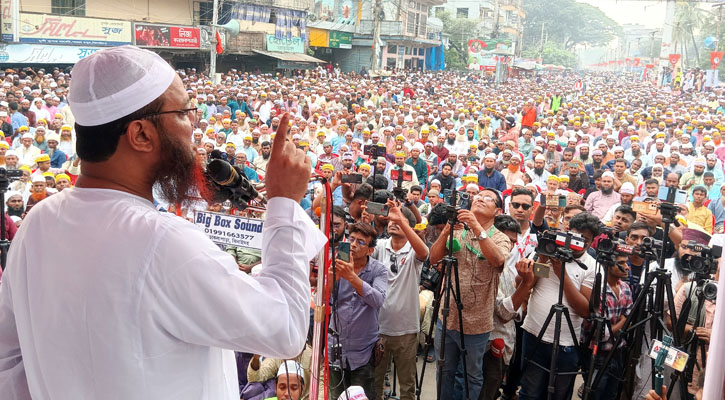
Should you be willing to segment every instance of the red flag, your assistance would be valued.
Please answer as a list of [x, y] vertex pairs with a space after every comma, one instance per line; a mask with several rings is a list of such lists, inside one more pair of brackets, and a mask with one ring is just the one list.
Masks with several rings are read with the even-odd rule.
[[634, 64], [635, 66], [639, 66], [640, 64], [640, 60], [641, 62], [640, 58], [634, 58]]
[[222, 54], [223, 52], [223, 50], [222, 39], [220, 34], [217, 30], [216, 35], [216, 42], [217, 40], [216, 46], [216, 50], [217, 54]]
[[710, 58], [712, 69], [716, 69], [718, 66], [723, 56], [724, 52], [722, 51], [713, 51], [711, 52], [710, 53]]
[[668, 58], [673, 67], [677, 64], [680, 59], [681, 55], [679, 54], [669, 54]]

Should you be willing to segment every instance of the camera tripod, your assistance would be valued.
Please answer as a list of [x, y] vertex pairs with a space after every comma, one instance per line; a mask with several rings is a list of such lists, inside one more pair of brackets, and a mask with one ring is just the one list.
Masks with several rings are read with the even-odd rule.
[[[609, 330], [610, 337], [614, 336], [611, 325], [611, 321], [607, 320], [605, 316], [606, 310], [606, 303], [608, 283], [608, 269], [612, 267], [603, 263], [598, 259], [598, 264], [603, 268], [603, 274], [598, 272], [595, 284], [596, 290], [601, 290], [601, 297], [595, 297], [595, 291], [592, 295], [592, 300], [590, 300], [590, 315], [596, 315], [592, 318], [593, 324], [593, 332], [589, 343], [593, 345], [592, 353], [586, 373], [583, 399], [588, 399], [592, 391], [592, 380], [594, 376], [595, 365], [599, 347], [605, 332], [605, 328]], [[612, 353], [618, 348], [612, 348]]]
[[[690, 354], [684, 374], [685, 379], [682, 379], [685, 383], [692, 380], [692, 376], [697, 360], [698, 350], [700, 353], [702, 364], [700, 370], [704, 370], [706, 361], [706, 350], [705, 345], [695, 332], [695, 328], [703, 326], [704, 322], [702, 319], [704, 316], [703, 309], [706, 298], [703, 288], [705, 278], [698, 273], [694, 282], [690, 289], [690, 294], [681, 309], [681, 316], [678, 320], [678, 324], [675, 330], [680, 334], [684, 334], [685, 325], [687, 324], [692, 302], [690, 300], [693, 289], [697, 298], [697, 304], [695, 320], [693, 324], [693, 328], [684, 342], [685, 351]], [[671, 382], [672, 386], [676, 384], [679, 376], [675, 376]], [[697, 285], [693, 285], [696, 281]]]
[[[442, 329], [440, 340], [440, 351], [438, 359], [436, 399], [440, 399], [442, 390], [443, 376], [443, 367], [445, 363], [445, 349], [448, 317], [450, 310], [450, 300], [452, 295], [455, 302], [458, 315], [461, 345], [460, 351], [463, 369], [465, 400], [469, 400], [469, 392], [468, 373], [466, 361], [467, 351], [464, 340], [463, 317], [462, 313], [463, 305], [460, 295], [460, 288], [458, 270], [458, 260], [453, 256], [454, 240], [454, 226], [458, 224], [456, 204], [456, 196], [454, 191], [451, 196], [451, 205], [447, 206], [448, 222], [450, 229], [448, 240], [448, 254], [441, 259], [442, 277], [438, 283], [434, 294], [432, 319], [426, 339], [424, 350], [422, 354], [426, 355], [433, 344], [433, 333], [437, 323], [438, 312], [441, 311]], [[416, 399], [420, 400], [423, 381], [427, 362], [424, 362], [416, 390]], [[443, 299], [443, 307], [441, 308], [441, 299]]]
[[[527, 354], [524, 354], [525, 360], [525, 365], [522, 372], [524, 374], [529, 364], [549, 373], [547, 391], [548, 393], [547, 398], [552, 400], [555, 390], [556, 376], [576, 375], [581, 373], [576, 371], [572, 372], [558, 372], [557, 368], [560, 338], [562, 325], [562, 315], [565, 319], [574, 344], [575, 349], [579, 347], [577, 338], [569, 312], [568, 307], [563, 304], [564, 290], [564, 283], [566, 275], [566, 263], [573, 260], [573, 256], [570, 249], [572, 235], [568, 234], [564, 246], [558, 249], [558, 257], [561, 261], [561, 266], [559, 278], [558, 298], [557, 303], [553, 304], [543, 325], [539, 332], [533, 350]], [[537, 349], [543, 341], [543, 337], [553, 318], [554, 320], [554, 333], [551, 358], [548, 368], [530, 359], [529, 356], [535, 354]], [[587, 267], [580, 265], [585, 269]]]
[[[633, 340], [623, 376], [630, 374], [636, 366], [640, 357], [640, 353], [645, 334], [645, 324], [650, 322], [650, 339], [662, 340], [665, 334], [672, 336], [674, 348], [680, 346], [679, 337], [675, 328], [671, 333], [665, 323], [664, 301], [666, 295], [669, 315], [673, 328], [677, 326], [672, 285], [670, 272], [664, 268], [665, 256], [664, 246], [669, 234], [670, 223], [674, 222], [674, 213], [669, 210], [669, 206], [674, 205], [663, 203], [661, 207], [664, 225], [663, 243], [658, 266], [655, 270], [649, 271], [650, 257], [645, 257], [646, 280], [622, 328], [621, 333], [614, 344], [614, 349], [619, 348], [625, 337], [629, 335]], [[597, 388], [615, 353], [611, 351], [590, 387]], [[687, 392], [686, 383], [681, 379], [681, 396], [683, 400]], [[661, 390], [661, 385], [657, 386], [653, 378], [651, 387], [657, 391]], [[672, 387], [669, 388], [667, 399], [672, 395]], [[651, 360], [653, 366], [652, 371], [654, 371], [654, 360]], [[655, 288], [651, 286], [656, 279]], [[647, 315], [640, 319], [639, 315]], [[635, 324], [635, 318], [639, 319]], [[650, 301], [645, 301], [648, 297]]]

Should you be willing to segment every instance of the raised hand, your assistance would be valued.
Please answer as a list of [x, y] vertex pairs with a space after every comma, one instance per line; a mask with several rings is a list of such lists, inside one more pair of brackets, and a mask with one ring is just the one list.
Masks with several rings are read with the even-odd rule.
[[275, 136], [265, 178], [267, 197], [270, 199], [274, 197], [286, 197], [298, 202], [302, 199], [307, 188], [311, 170], [311, 161], [302, 150], [297, 148], [291, 141], [287, 141], [289, 126], [289, 114], [285, 113], [282, 117]]

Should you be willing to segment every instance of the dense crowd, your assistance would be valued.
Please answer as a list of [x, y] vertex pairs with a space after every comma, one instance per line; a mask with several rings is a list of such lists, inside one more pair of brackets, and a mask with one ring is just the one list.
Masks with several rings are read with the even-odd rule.
[[[711, 92], [682, 91], [613, 74], [583, 75], [584, 90], [574, 91], [572, 76], [556, 74], [511, 79], [499, 86], [489, 85], [473, 74], [419, 72], [376, 79], [319, 68], [313, 71], [255, 75], [231, 69], [216, 84], [194, 69], [178, 70], [190, 99], [187, 111], [195, 124], [190, 139], [202, 167], [214, 156], [237, 166], [262, 192], [273, 141], [283, 115], [290, 113], [290, 138], [310, 158], [314, 177], [301, 204], [316, 223], [324, 206], [322, 176], [332, 186], [332, 248], [349, 242], [349, 257], [345, 260], [335, 252], [335, 282], [329, 274], [335, 305], [327, 341], [330, 372], [325, 383], [331, 398], [385, 398], [397, 378], [401, 400], [415, 398], [418, 357], [430, 362], [445, 353], [440, 369], [442, 399], [544, 399], [549, 384], [548, 373], [534, 364], [548, 365], [553, 353], [554, 323], [543, 329], [551, 306], [558, 299], [561, 271], [565, 266], [564, 301], [573, 329], [562, 326], [557, 358], [558, 372], [588, 371], [592, 357], [597, 370], [611, 352], [613, 357], [591, 397], [595, 399], [644, 398], [652, 387], [649, 334], [634, 347], [628, 330], [618, 348], [614, 347], [646, 279], [643, 254], [619, 252], [611, 266], [597, 263], [597, 246], [608, 238], [619, 239], [630, 248], [638, 248], [646, 238], [664, 239], [665, 266], [671, 277], [677, 319], [686, 318], [681, 337], [697, 337], [706, 351], [693, 353], [686, 395], [692, 398], [700, 391], [715, 310], [714, 298], [695, 308], [698, 284], [683, 258], [700, 254], [695, 245], [722, 245], [725, 219], [725, 193], [723, 184], [725, 95], [719, 88]], [[66, 99], [71, 74], [61, 69], [26, 69], [1, 72], [0, 115], [5, 140], [0, 142], [0, 166], [19, 175], [5, 194], [5, 228], [10, 241], [32, 206], [57, 192], [71, 189], [82, 167], [76, 152], [74, 118]], [[309, 346], [294, 360], [266, 358], [262, 355], [237, 353], [242, 399], [307, 398], [312, 353]], [[433, 316], [434, 285], [420, 279], [441, 266], [450, 249], [457, 260], [460, 288], [443, 327], [443, 312]], [[567, 261], [536, 251], [540, 235], [551, 230], [573, 233], [584, 241]], [[264, 209], [253, 207], [241, 212], [227, 203], [166, 204], [160, 197], [156, 207], [190, 219], [200, 209], [264, 218]], [[684, 191], [685, 200], [676, 204], [676, 218], [665, 239], [663, 216], [657, 206], [669, 187]], [[253, 275], [260, 271], [261, 251], [228, 246], [240, 269]], [[553, 398], [566, 399], [582, 394], [584, 387], [575, 387], [575, 374], [557, 376]], [[595, 344], [592, 318], [604, 315], [610, 330]], [[453, 197], [459, 199], [455, 225], [445, 207]], [[312, 264], [313, 289], [321, 271], [328, 266]], [[608, 271], [599, 290], [597, 272]], [[637, 368], [624, 368], [635, 353]], [[426, 346], [430, 326], [436, 339]], [[680, 315], [683, 304], [688, 304], [689, 315]], [[602, 289], [606, 302], [594, 301]]]

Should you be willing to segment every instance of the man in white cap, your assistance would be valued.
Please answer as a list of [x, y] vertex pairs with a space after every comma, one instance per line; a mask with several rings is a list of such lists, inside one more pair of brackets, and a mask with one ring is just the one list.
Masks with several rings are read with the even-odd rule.
[[614, 174], [610, 171], [605, 171], [601, 177], [601, 189], [592, 193], [588, 196], [585, 205], [587, 211], [600, 219], [604, 216], [608, 209], [615, 204], [620, 202], [620, 194], [614, 191]]
[[277, 372], [276, 379], [275, 393], [278, 400], [300, 400], [303, 395], [305, 387], [304, 376], [305, 378], [305, 372], [300, 363], [293, 360], [285, 360], [280, 366]]
[[[284, 358], [296, 357], [304, 345], [309, 323], [309, 261], [321, 248], [325, 240], [298, 204], [306, 189], [311, 167], [304, 154], [287, 141], [288, 116], [284, 117], [274, 143], [266, 183], [269, 200], [262, 241], [263, 269], [258, 279], [240, 272], [235, 260], [220, 249], [188, 221], [156, 210], [153, 205], [154, 184], [168, 203], [186, 205], [197, 190], [196, 181], [200, 168], [190, 143], [195, 109], [191, 108], [181, 80], [167, 62], [154, 53], [131, 46], [103, 49], [77, 63], [68, 100], [76, 118], [77, 150], [83, 168], [73, 190], [65, 190], [35, 206], [9, 251], [8, 268], [0, 286], [0, 391], [7, 400], [49, 397], [51, 393], [61, 393], [69, 398], [180, 399], [240, 399], [233, 350]], [[36, 241], [44, 242], [44, 252], [34, 251]], [[62, 241], [45, 239], [64, 237]]]
[[703, 185], [704, 183], [704, 174], [706, 166], [706, 162], [704, 158], [701, 157], [694, 160], [692, 167], [692, 170], [685, 173], [681, 176], [679, 184], [681, 189], [690, 191], [694, 186]]
[[546, 165], [546, 156], [540, 154], [535, 157], [534, 162], [534, 166], [533, 170], [529, 170], [528, 172], [532, 180], [532, 182], [540, 188], [546, 187], [546, 183], [548, 179], [551, 174], [545, 169]]
[[25, 165], [34, 165], [35, 158], [41, 154], [41, 150], [34, 145], [34, 134], [27, 132], [21, 136], [21, 144], [16, 150], [21, 163]]

